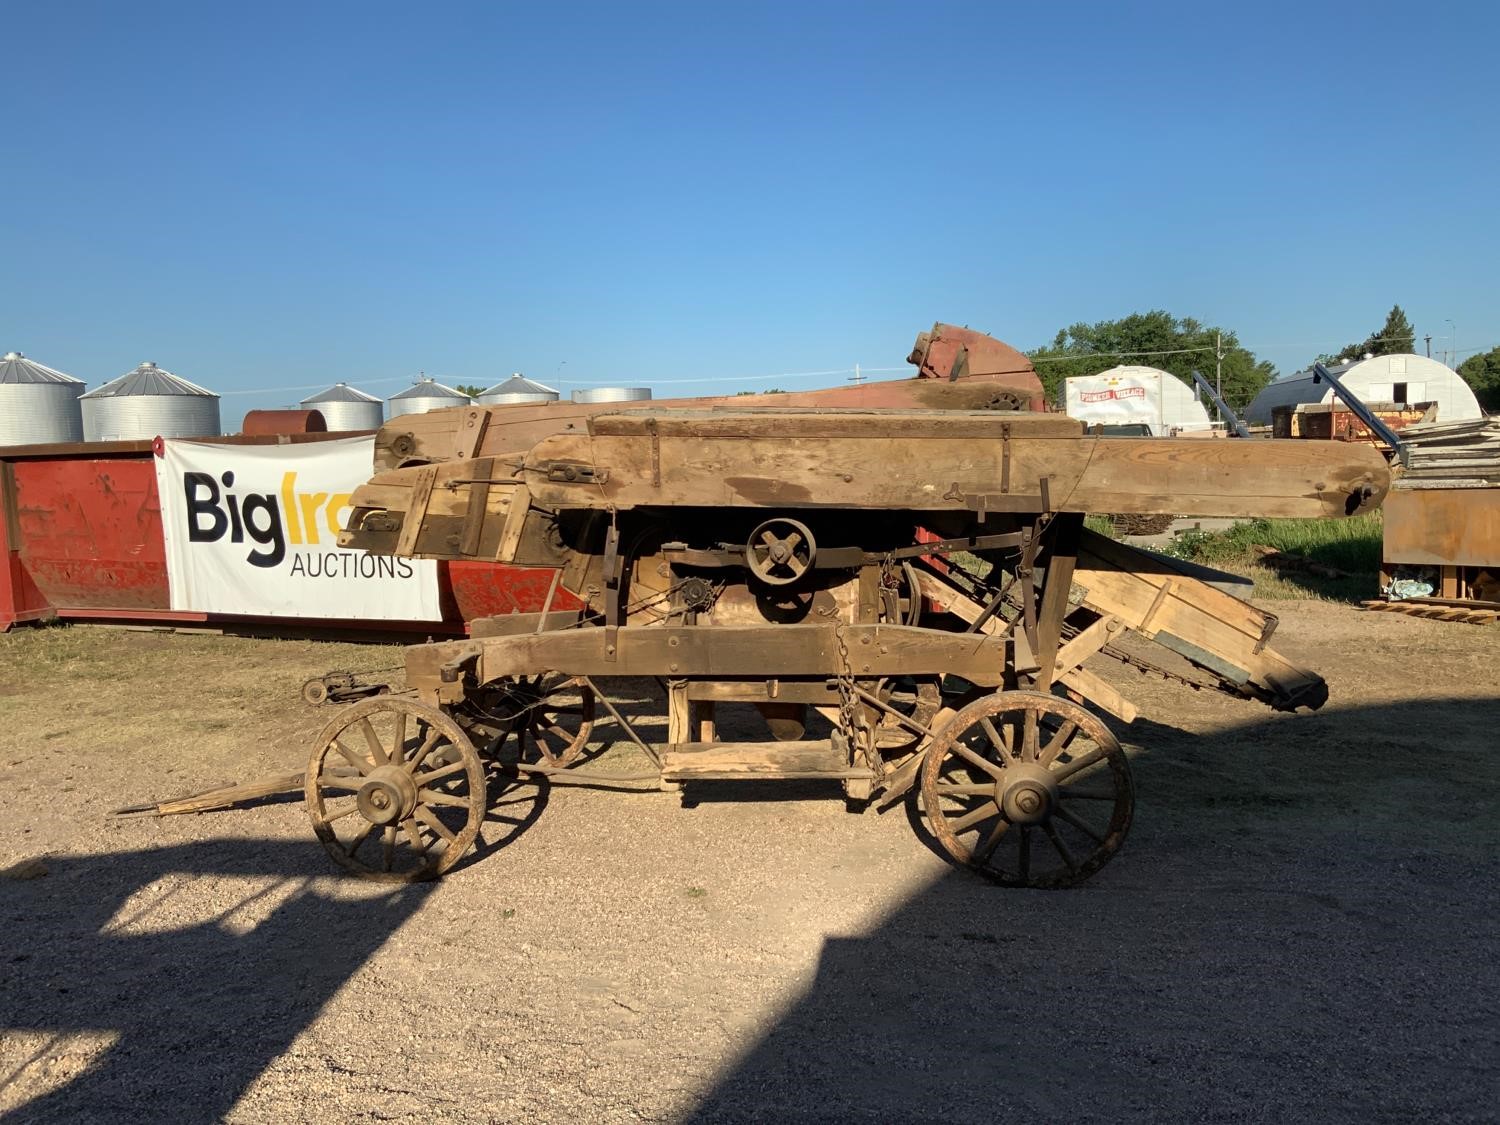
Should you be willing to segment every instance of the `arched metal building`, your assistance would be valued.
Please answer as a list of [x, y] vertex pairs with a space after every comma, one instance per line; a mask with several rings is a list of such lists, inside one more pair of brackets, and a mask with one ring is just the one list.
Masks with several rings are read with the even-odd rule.
[[429, 377], [424, 377], [413, 386], [389, 399], [389, 414], [391, 418], [406, 414], [423, 413], [432, 410], [468, 405], [472, 402], [468, 395], [439, 383]]
[[79, 398], [85, 387], [83, 381], [28, 359], [21, 352], [5, 353], [0, 362], [0, 446], [79, 441], [83, 439], [83, 425]]
[[384, 404], [382, 400], [345, 383], [341, 382], [318, 394], [302, 400], [301, 407], [319, 411], [323, 416], [329, 432], [378, 429], [384, 421]]
[[[1455, 371], [1435, 359], [1413, 354], [1374, 356], [1328, 368], [1353, 393], [1367, 403], [1436, 403], [1439, 423], [1478, 419], [1484, 416], [1471, 388]], [[1313, 372], [1308, 370], [1272, 382], [1262, 389], [1243, 414], [1250, 424], [1270, 425], [1273, 411], [1278, 407], [1331, 402], [1335, 396], [1331, 383], [1313, 381]]]
[[184, 437], [217, 436], [220, 432], [219, 395], [158, 367], [154, 362], [145, 362], [126, 374], [82, 395], [80, 399], [85, 440], [145, 440], [157, 437]]

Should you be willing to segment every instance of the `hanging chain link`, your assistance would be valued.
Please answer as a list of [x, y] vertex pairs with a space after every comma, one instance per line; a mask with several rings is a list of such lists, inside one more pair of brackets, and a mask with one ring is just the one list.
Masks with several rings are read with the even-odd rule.
[[843, 621], [835, 621], [834, 635], [837, 645], [839, 661], [839, 670], [836, 682], [840, 697], [840, 727], [851, 748], [856, 746], [865, 762], [877, 780], [884, 775], [884, 764], [873, 736], [867, 740], [862, 740], [858, 714], [858, 704], [854, 691], [854, 680], [849, 651], [845, 638]]

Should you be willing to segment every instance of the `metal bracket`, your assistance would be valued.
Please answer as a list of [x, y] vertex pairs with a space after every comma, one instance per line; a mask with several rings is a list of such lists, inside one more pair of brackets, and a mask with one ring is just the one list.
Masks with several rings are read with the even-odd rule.
[[597, 469], [594, 466], [578, 462], [545, 462], [539, 467], [545, 470], [548, 481], [564, 483], [601, 484], [607, 482], [609, 475], [607, 470]]

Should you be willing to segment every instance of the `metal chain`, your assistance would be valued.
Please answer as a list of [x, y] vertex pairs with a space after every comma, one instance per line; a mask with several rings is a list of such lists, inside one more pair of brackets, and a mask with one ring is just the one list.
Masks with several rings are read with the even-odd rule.
[[840, 697], [840, 725], [851, 746], [858, 746], [865, 762], [877, 779], [884, 775], [884, 764], [873, 736], [867, 745], [860, 746], [860, 733], [857, 716], [857, 704], [853, 689], [852, 665], [844, 633], [844, 623], [836, 620], [834, 624], [834, 634], [837, 644], [840, 668], [836, 681]]

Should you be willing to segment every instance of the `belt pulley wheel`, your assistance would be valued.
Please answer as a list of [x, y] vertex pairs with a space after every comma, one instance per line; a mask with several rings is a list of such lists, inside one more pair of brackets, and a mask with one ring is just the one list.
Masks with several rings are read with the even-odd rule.
[[752, 531], [744, 554], [751, 573], [767, 585], [782, 586], [795, 584], [812, 568], [816, 555], [816, 544], [810, 529], [800, 521], [782, 516], [763, 522]]
[[436, 877], [453, 866], [475, 841], [487, 807], [485, 770], [477, 751], [458, 724], [440, 711], [408, 699], [380, 697], [352, 705], [322, 729], [312, 750], [305, 778], [305, 803], [316, 834], [336, 863], [368, 879], [389, 882], [409, 882]]
[[1075, 703], [1039, 692], [1017, 691], [990, 694], [961, 709], [934, 736], [923, 764], [921, 789], [923, 818], [951, 858], [1006, 886], [1055, 887], [1077, 884], [1102, 867], [1123, 844], [1133, 814], [1133, 787], [1126, 753], [1102, 721]]

